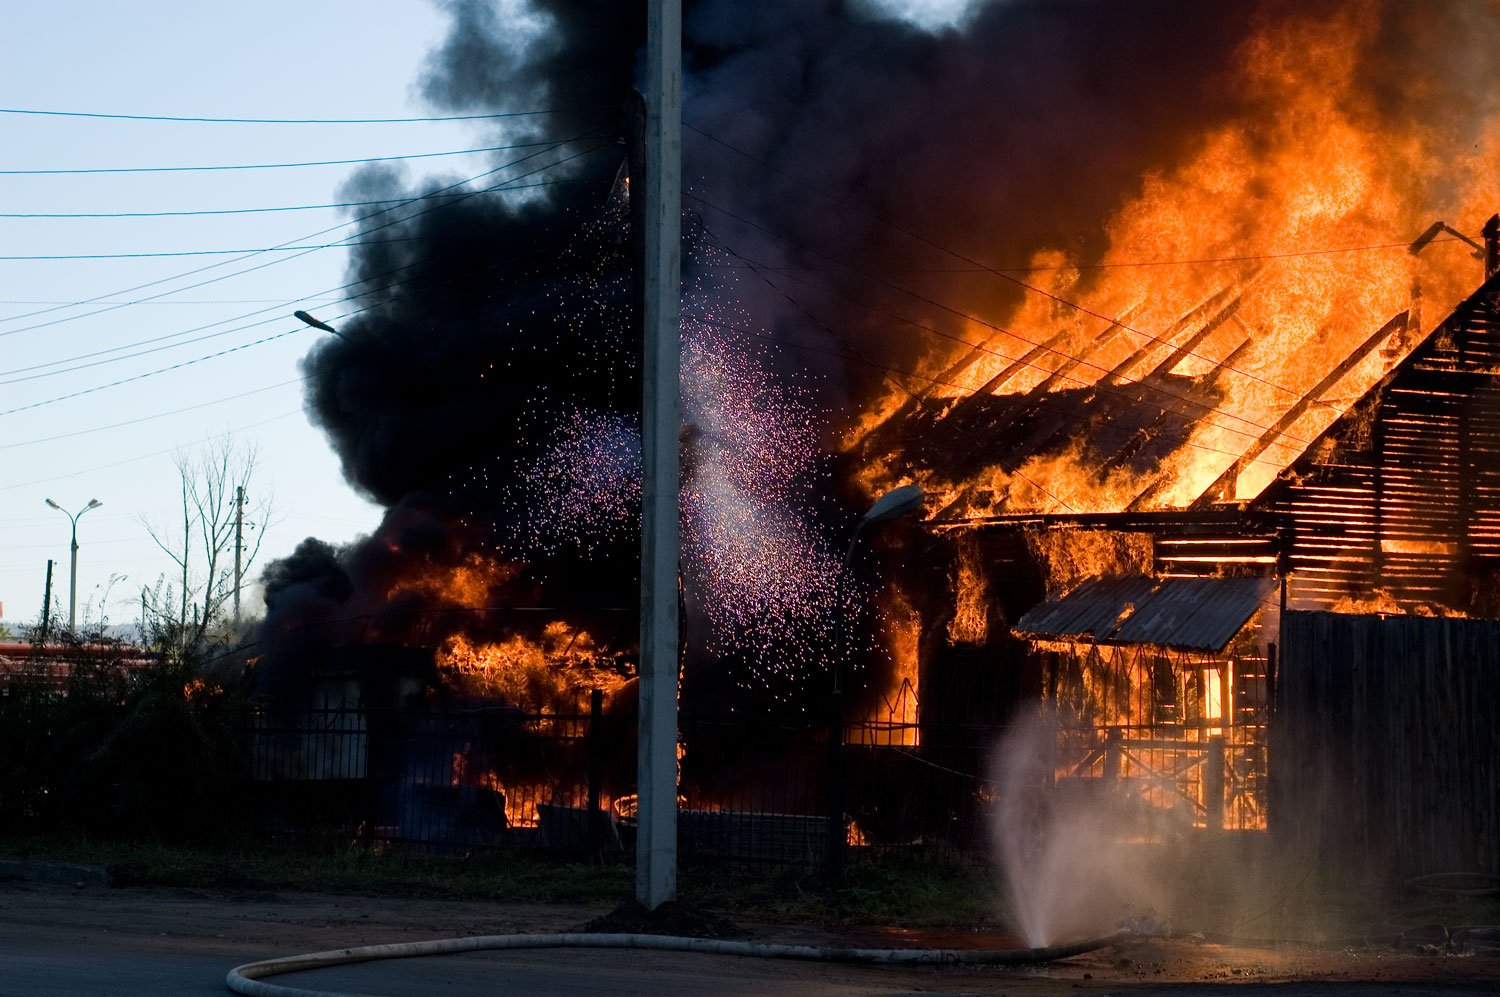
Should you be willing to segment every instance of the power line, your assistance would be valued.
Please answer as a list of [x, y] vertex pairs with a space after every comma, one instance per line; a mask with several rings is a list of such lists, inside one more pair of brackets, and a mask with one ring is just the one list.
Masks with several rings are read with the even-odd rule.
[[[14, 407], [0, 411], [0, 416], [10, 415], [54, 404], [191, 366], [278, 340], [305, 331], [307, 327], [302, 326], [277, 333], [192, 359], [58, 396]], [[356, 313], [350, 312], [336, 317], [335, 321]]]
[[[181, 451], [184, 447], [193, 446], [213, 441], [222, 437], [224, 431], [189, 443], [180, 443], [168, 448], [141, 455], [87, 468], [77, 469], [60, 475], [0, 486], [0, 491], [13, 490], [75, 477]], [[299, 408], [248, 424], [230, 428], [224, 432], [238, 433], [303, 413], [303, 409]]]
[[[137, 301], [108, 300], [97, 303], [112, 304], [146, 304], [158, 306], [188, 306], [225, 305], [283, 303], [289, 299], [273, 298], [261, 298], [259, 299], [200, 299]], [[32, 305], [41, 304], [51, 305], [58, 304], [74, 304], [73, 300], [49, 299], [0, 299], [0, 304]], [[334, 298], [302, 297], [297, 301], [335, 301], [344, 299]]]
[[[127, 294], [193, 276], [247, 259], [259, 254], [248, 254], [240, 259], [216, 262], [182, 273], [139, 284], [69, 303], [0, 318], [0, 323], [22, 320], [73, 307], [80, 307], [122, 294]], [[300, 256], [281, 257], [249, 268], [157, 294], [141, 300], [151, 301], [257, 271], [284, 262], [299, 258]], [[407, 204], [444, 194], [542, 154], [537, 152], [431, 192], [408, 199]], [[0, 333], [6, 335], [48, 327], [59, 323], [106, 313], [137, 302], [129, 302], [97, 310], [80, 316], [76, 315]], [[371, 212], [359, 217], [300, 236], [282, 245], [288, 245], [293, 242], [316, 237], [359, 222], [382, 212]], [[563, 142], [558, 147], [569, 143]]]
[[[777, 292], [810, 320], [823, 329], [836, 340], [844, 345], [850, 357], [873, 366], [882, 366], [877, 362], [866, 357], [842, 336], [820, 320], [762, 273], [752, 266], [751, 270], [769, 287]], [[1070, 511], [1076, 511], [1064, 500], [1040, 483], [1028, 476], [1018, 468], [1012, 468], [1000, 462], [1002, 467], [1009, 473], [1030, 484], [1058, 504]], [[739, 255], [699, 219], [698, 226], [726, 252], [735, 257], [744, 260], [745, 258]]]
[[[0, 218], [19, 219], [105, 219], [128, 218], [217, 216], [322, 210], [410, 203], [412, 198], [399, 198], [310, 204], [243, 208], [160, 211], [101, 212], [0, 212]], [[526, 189], [572, 183], [584, 182], [579, 178], [563, 178], [530, 184], [520, 184], [508, 189]], [[428, 195], [433, 196], [459, 196], [455, 195]]]
[[[1135, 335], [1176, 348], [1172, 341], [1135, 328], [1117, 318], [1092, 310], [1085, 306], [1022, 280], [1007, 271], [995, 268], [983, 262], [889, 221], [814, 185], [785, 172], [772, 164], [750, 153], [684, 122], [685, 127], [709, 140], [758, 164], [791, 182], [798, 184], [847, 209], [852, 210], [902, 235], [997, 276], [1025, 290], [1035, 293], [1087, 315], [1107, 322]], [[1228, 370], [1299, 399], [1300, 393], [1248, 371], [1226, 366]], [[1187, 349], [1186, 354], [1211, 363], [1215, 361]]]
[[[79, 315], [66, 316], [49, 321], [0, 332], [0, 336], [7, 336], [107, 313], [132, 304], [151, 301], [192, 290], [293, 260], [317, 250], [305, 250], [300, 253], [280, 257], [228, 274], [223, 274], [181, 287], [161, 292], [133, 302], [112, 305]], [[15, 321], [96, 303], [123, 294], [127, 294], [175, 281], [239, 262], [257, 255], [252, 253], [238, 258], [210, 264], [182, 273], [108, 292], [64, 305], [59, 305], [0, 318], [0, 323]], [[544, 149], [431, 192], [411, 198], [407, 203], [413, 203], [444, 194], [532, 159], [551, 150]], [[460, 193], [454, 200], [396, 220], [367, 231], [376, 231], [480, 194], [502, 189], [509, 183], [536, 174], [538, 169], [485, 189]], [[313, 238], [385, 213], [377, 211], [289, 240], [288, 244], [304, 239]], [[607, 142], [547, 165], [544, 169], [560, 165], [605, 147]], [[555, 144], [554, 149], [587, 139], [592, 132], [585, 132], [574, 138]]]
[[[295, 328], [231, 347], [203, 356], [134, 375], [66, 394], [15, 407], [7, 410], [0, 410], [0, 416], [8, 415], [27, 410], [33, 409], [87, 395], [109, 388], [145, 379], [154, 376], [177, 370], [243, 350], [275, 341], [306, 330], [306, 326], [299, 326]], [[381, 302], [377, 302], [348, 311], [333, 317], [332, 321], [339, 321], [380, 306]], [[586, 154], [594, 150], [585, 150], [565, 159], [538, 169], [546, 169]], [[131, 358], [127, 356], [122, 356], [98, 363], [108, 363]], [[141, 356], [145, 353], [155, 352], [170, 347], [162, 347], [157, 349], [142, 351]], [[454, 278], [450, 275], [439, 279], [436, 283], [441, 283]], [[49, 374], [33, 375], [37, 377], [66, 372], [68, 371], [54, 371]], [[212, 336], [200, 337], [204, 339], [213, 338], [226, 333], [219, 333]], [[489, 268], [499, 265], [501, 261], [489, 264]], [[385, 287], [398, 286], [403, 281]], [[17, 378], [16, 380], [29, 380], [34, 378]], [[87, 364], [82, 367], [94, 366], [99, 364]], [[251, 325], [267, 324], [262, 321]], [[404, 267], [398, 269], [408, 269]]]
[[36, 439], [0, 444], [0, 450], [10, 449], [49, 443], [138, 424], [197, 410], [263, 393], [280, 388], [305, 382], [308, 376], [304, 376], [228, 396], [219, 397], [209, 401], [137, 418]]
[[[59, 360], [37, 364], [0, 373], [0, 386], [26, 382], [79, 371], [131, 359], [213, 339], [280, 321], [284, 315], [279, 315], [190, 339], [180, 339], [185, 333], [173, 333], [123, 346], [110, 348]], [[179, 340], [128, 353], [120, 352], [135, 347], [169, 339]], [[120, 355], [101, 359], [92, 359], [111, 353], [120, 353]], [[211, 328], [222, 323], [213, 323], [199, 328]], [[43, 370], [48, 367], [59, 368], [54, 370]], [[62, 366], [71, 362], [74, 366]]]
[[311, 245], [299, 244], [257, 248], [236, 248], [209, 250], [72, 254], [0, 256], [2, 262], [95, 261], [126, 259], [192, 257], [204, 256], [270, 253], [357, 247], [364, 245], [379, 245], [412, 241], [413, 236], [379, 240], [359, 241], [357, 236], [349, 240]]
[[[29, 373], [48, 367], [54, 367], [80, 360], [89, 360], [95, 357], [173, 339], [179, 339], [183, 336], [270, 311], [276, 311], [298, 302], [310, 300], [311, 296], [304, 296], [296, 298], [281, 299], [273, 305], [234, 317], [202, 325], [189, 329], [150, 338], [123, 345], [59, 360], [46, 362], [26, 367], [0, 372], [0, 377], [15, 374], [29, 374], [29, 376], [13, 378], [12, 380], [0, 382], [4, 384], [15, 383], [79, 370], [175, 348], [193, 342], [198, 342], [270, 323], [280, 319], [280, 315], [208, 335], [136, 352], [63, 369], [37, 374]], [[392, 268], [387, 271], [344, 284], [341, 286], [314, 293], [320, 295], [333, 291], [345, 290], [368, 285], [374, 280], [417, 267], [420, 261]], [[335, 302], [342, 301], [351, 301], [366, 294], [381, 292], [385, 292], [410, 282], [411, 279], [389, 282], [377, 289], [369, 289], [353, 295], [345, 295], [327, 300]], [[533, 173], [567, 162], [603, 147], [597, 146], [536, 169]], [[498, 266], [505, 262], [511, 262], [522, 257], [514, 257], [506, 260], [496, 261], [474, 272], [478, 272]], [[494, 187], [471, 193], [473, 195], [504, 188], [508, 181]], [[431, 211], [448, 205], [436, 205]], [[439, 279], [438, 284], [453, 277]], [[16, 332], [26, 330], [10, 330]], [[409, 219], [397, 219], [403, 221]]]
[[114, 168], [16, 169], [0, 170], [0, 175], [79, 175], [227, 171], [316, 167], [444, 157], [559, 145], [561, 140], [544, 141], [447, 151], [335, 160], [251, 164], [235, 164], [204, 166], [169, 166]]
[[[997, 270], [1009, 273], [1138, 268], [1201, 265], [1270, 261], [1294, 258], [1356, 253], [1398, 249], [1409, 250], [1410, 243], [1404, 241], [1360, 246], [1327, 248], [1292, 252], [1222, 257], [1142, 261], [1126, 261], [1111, 263], [1034, 266], [990, 267], [982, 266], [879, 269], [882, 273], [991, 273]], [[813, 271], [826, 268], [799, 266], [781, 266], [747, 262], [742, 266], [727, 264], [717, 268], [746, 269], [757, 267], [773, 272], [796, 270]], [[1462, 241], [1454, 237], [1432, 239], [1433, 243]]]
[[[960, 391], [967, 397], [978, 396], [978, 391], [972, 388], [873, 360], [850, 348], [848, 352], [821, 348], [778, 338], [773, 335], [761, 334], [747, 328], [736, 326], [703, 316], [694, 316], [696, 320], [803, 350], [808, 350], [832, 356], [855, 360], [869, 367], [922, 380], [938, 386], [947, 387]], [[762, 276], [763, 280], [812, 321], [842, 343], [848, 346], [847, 341], [814, 315], [803, 305], [781, 288]], [[1243, 454], [1214, 447], [1193, 441], [1189, 436], [1162, 434], [1170, 439], [1174, 439], [1186, 446], [1243, 460]], [[1055, 414], [1063, 418], [1082, 424], [1087, 424], [1089, 419], [1071, 412], [1062, 411]], [[730, 255], [743, 259], [717, 236], [700, 223], [701, 227]], [[1257, 457], [1250, 459], [1249, 463], [1262, 463], [1280, 470], [1286, 463]], [[876, 309], [870, 308], [880, 314], [885, 314], [906, 324], [916, 325], [920, 328], [927, 328], [911, 320]], [[1098, 387], [1098, 385], [1059, 372], [1061, 378], [1072, 381], [1086, 387]], [[1030, 482], [1063, 505], [1068, 505], [1036, 483]], [[1014, 363], [1022, 362], [995, 352], [998, 358]], [[1023, 363], [1049, 374], [1056, 373], [1038, 365]], [[1170, 412], [1167, 407], [1146, 402], [1164, 413]], [[1130, 396], [1121, 394], [1129, 401]]]
[[[939, 386], [952, 388], [971, 397], [977, 394], [974, 389], [903, 368], [877, 362], [842, 350], [830, 349], [782, 338], [772, 334], [757, 332], [749, 328], [735, 325], [708, 316], [685, 313], [685, 317], [729, 331], [774, 343], [801, 351], [813, 352], [842, 359], [851, 359], [871, 368], [920, 380]], [[1242, 458], [1241, 454], [1195, 442], [1183, 435], [1162, 434], [1165, 438], [1175, 440], [1185, 446], [1238, 459]], [[1286, 467], [1285, 463], [1261, 457], [1250, 458], [1249, 463], [1260, 463], [1279, 471]], [[1088, 424], [1088, 418], [1064, 410], [1051, 414], [1081, 424]], [[1067, 504], [1032, 480], [1021, 476], [1066, 508]], [[828, 327], [819, 323], [826, 331]]]
[[[926, 325], [909, 318], [866, 303], [827, 288], [790, 277], [813, 290], [836, 297], [876, 314], [885, 316], [905, 325], [965, 344], [1008, 363], [1017, 364], [1069, 382], [1119, 398], [1131, 404], [1142, 404], [1168, 414], [1173, 410], [1170, 406], [1136, 397], [1108, 386], [1099, 381], [1090, 381], [1065, 372], [1061, 369], [1055, 370], [1025, 359], [1013, 357], [983, 344], [973, 343], [931, 326]], [[1220, 414], [1208, 404], [1174, 394], [1156, 386], [1126, 379], [1121, 383], [1138, 385], [1197, 406], [1212, 414]], [[1295, 454], [1302, 451], [1298, 448], [1279, 441], [1281, 436], [1306, 446], [1311, 444], [1284, 432], [1272, 444]], [[1239, 458], [1242, 454], [1190, 442], [1183, 438], [1184, 443], [1209, 451]], [[1100, 370], [1105, 369], [1059, 350], [1048, 349], [1065, 359]], [[1230, 426], [1225, 426], [1209, 422], [1210, 427], [1224, 430], [1251, 439], [1259, 437]], [[1274, 461], [1266, 460], [1262, 462], [1279, 467], [1285, 466]], [[971, 394], [978, 394], [974, 389], [964, 388]], [[1042, 344], [1029, 344], [1035, 347]], [[1253, 425], [1257, 424], [1241, 419]]]
[[[1113, 371], [1054, 347], [1033, 342], [1008, 329], [980, 317], [948, 305], [811, 248], [800, 244], [777, 232], [685, 190], [684, 196], [720, 213], [766, 233], [794, 247], [821, 257], [873, 282], [964, 319], [1077, 363], [1110, 375]], [[1162, 386], [1149, 384], [1140, 380], [1121, 378], [1122, 383], [1136, 384], [1181, 402], [1201, 409], [1207, 414], [1216, 414], [1243, 423], [1261, 431], [1255, 434], [1221, 425], [1214, 427], [1255, 439], [1273, 429], [1242, 416], [1220, 411], [1211, 405], [1171, 391]], [[976, 344], [959, 336], [917, 323], [892, 313], [891, 317], [917, 328], [992, 355], [1009, 362], [1019, 361], [980, 344]], [[845, 298], [860, 307], [879, 311], [866, 303], [807, 282], [801, 282], [825, 293]], [[1284, 433], [1280, 434], [1307, 447], [1308, 441]], [[1089, 386], [1108, 391], [1101, 383], [1095, 382]], [[1167, 407], [1158, 405], [1164, 412]], [[1045, 370], [1037, 365], [1027, 364]]]
[[604, 109], [603, 108], [548, 109], [478, 114], [373, 118], [295, 118], [183, 116], [93, 112], [19, 108], [0, 108], [0, 114], [142, 121], [225, 124], [270, 124], [299, 125], [420, 123], [499, 119], [571, 113]]
[[[25, 261], [74, 261], [203, 256], [216, 255], [254, 254], [376, 245], [412, 241], [412, 236], [378, 240], [363, 239], [363, 233], [343, 241], [313, 245], [299, 244], [257, 248], [238, 248], [203, 250], [156, 251], [109, 253], [22, 255], [0, 256], [0, 261], [18, 262]], [[502, 189], [509, 191], [580, 182], [579, 178], [572, 178], [517, 185], [503, 184], [484, 192]], [[411, 203], [407, 201], [357, 202], [350, 203]], [[445, 196], [462, 198], [465, 194], [450, 194]]]

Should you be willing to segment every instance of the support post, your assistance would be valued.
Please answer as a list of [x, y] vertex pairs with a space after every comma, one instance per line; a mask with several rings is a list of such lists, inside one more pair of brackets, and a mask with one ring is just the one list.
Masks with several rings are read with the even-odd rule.
[[1224, 825], [1226, 769], [1226, 742], [1222, 735], [1209, 737], [1203, 780], [1207, 829], [1212, 830], [1222, 830]]
[[233, 618], [235, 626], [239, 626], [241, 618], [241, 589], [242, 569], [244, 486], [236, 486], [235, 528], [234, 585], [233, 592]]
[[70, 635], [76, 630], [76, 599], [77, 563], [79, 547], [76, 534], [76, 517], [74, 517], [71, 536], [69, 610], [69, 630]]
[[678, 623], [679, 481], [680, 248], [681, 228], [681, 0], [651, 0], [648, 8], [644, 183], [632, 183], [644, 197], [643, 268], [643, 455], [639, 743], [638, 748], [638, 814], [636, 899], [648, 910], [676, 897]]
[[826, 871], [828, 883], [836, 889], [842, 882], [847, 836], [844, 815], [843, 766], [844, 743], [843, 698], [842, 688], [835, 687], [830, 698], [829, 717], [828, 797], [827, 814]]
[[603, 846], [603, 831], [606, 821], [601, 809], [601, 793], [603, 766], [603, 747], [601, 725], [603, 714], [603, 694], [600, 688], [591, 689], [589, 721], [586, 746], [587, 750], [587, 839], [590, 859], [597, 858]]
[[[840, 613], [835, 626], [833, 648], [834, 659], [831, 663], [832, 683], [829, 711], [829, 750], [827, 784], [827, 812], [828, 838], [826, 844], [826, 872], [829, 883], [836, 888], [841, 885], [847, 844], [847, 829], [845, 824], [843, 770], [845, 736], [842, 680], [847, 656], [851, 653], [844, 618]], [[868, 519], [868, 515], [855, 524], [842, 566], [841, 578], [848, 578], [855, 549]]]
[[44, 596], [41, 625], [42, 643], [46, 643], [48, 637], [50, 624], [50, 613], [52, 594], [54, 560], [48, 559], [46, 565]]
[[1107, 730], [1104, 757], [1104, 768], [1103, 775], [1107, 786], [1112, 792], [1116, 787], [1120, 778], [1122, 749], [1120, 729], [1116, 727], [1112, 727]]

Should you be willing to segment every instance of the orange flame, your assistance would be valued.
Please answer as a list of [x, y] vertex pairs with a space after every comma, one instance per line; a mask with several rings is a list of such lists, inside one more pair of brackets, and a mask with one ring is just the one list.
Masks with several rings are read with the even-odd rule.
[[534, 705], [576, 702], [594, 687], [603, 690], [607, 704], [628, 680], [613, 668], [586, 630], [576, 629], [559, 620], [547, 624], [538, 642], [519, 635], [491, 643], [478, 643], [462, 633], [445, 640], [437, 655], [439, 671], [447, 685], [467, 695], [501, 699], [514, 703]]
[[[1380, 57], [1381, 11], [1372, 3], [1349, 3], [1330, 14], [1301, 14], [1262, 24], [1237, 52], [1230, 78], [1243, 111], [1190, 141], [1179, 162], [1156, 169], [1103, 226], [1108, 246], [1096, 260], [1049, 248], [1032, 254], [1027, 292], [992, 324], [972, 322], [962, 335], [974, 348], [937, 339], [918, 373], [941, 381], [895, 386], [863, 414], [844, 439], [850, 449], [866, 448], [874, 432], [902, 411], [913, 392], [950, 405], [983, 388], [995, 397], [1041, 391], [1114, 390], [1149, 378], [1157, 387], [1134, 392], [1189, 416], [1190, 427], [1159, 468], [1101, 467], [1082, 427], [1070, 448], [1030, 455], [1020, 467], [967, 468], [959, 481], [908, 463], [900, 452], [861, 452], [862, 483], [873, 495], [901, 480], [917, 480], [949, 516], [1018, 512], [1185, 508], [1246, 455], [1219, 499], [1251, 499], [1416, 343], [1421, 320], [1441, 319], [1483, 276], [1464, 246], [1432, 245], [1416, 258], [1405, 245], [1437, 217], [1471, 230], [1500, 204], [1500, 115], [1480, 109], [1471, 121], [1428, 127], [1389, 114], [1360, 70]], [[1366, 351], [1361, 346], [1403, 311], [1412, 319]], [[1054, 344], [1023, 366], [1014, 361], [1043, 342]], [[1198, 382], [1209, 409], [1183, 401]], [[1363, 356], [1334, 378], [1342, 361]]]

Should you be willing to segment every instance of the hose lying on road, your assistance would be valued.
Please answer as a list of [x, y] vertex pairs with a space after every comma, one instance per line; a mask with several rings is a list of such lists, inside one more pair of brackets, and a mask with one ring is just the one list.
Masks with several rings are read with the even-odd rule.
[[363, 946], [253, 962], [230, 970], [225, 981], [230, 991], [250, 997], [348, 997], [325, 991], [308, 990], [262, 982], [264, 977], [368, 961], [483, 951], [558, 948], [644, 949], [755, 957], [862, 963], [922, 965], [1016, 965], [1059, 960], [1117, 943], [1132, 933], [1122, 930], [1101, 937], [1062, 945], [1028, 949], [977, 950], [894, 948], [886, 949], [826, 947], [639, 934], [604, 934], [584, 933], [495, 935]]

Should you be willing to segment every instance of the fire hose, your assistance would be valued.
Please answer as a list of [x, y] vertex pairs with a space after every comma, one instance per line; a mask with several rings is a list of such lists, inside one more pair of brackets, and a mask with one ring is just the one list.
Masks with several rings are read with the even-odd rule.
[[304, 989], [263, 982], [264, 978], [290, 973], [371, 961], [485, 951], [566, 948], [636, 949], [799, 960], [898, 965], [1019, 965], [1056, 961], [1115, 944], [1134, 934], [1124, 929], [1093, 939], [1039, 948], [988, 950], [830, 947], [639, 934], [572, 933], [495, 935], [361, 946], [252, 962], [230, 970], [225, 980], [229, 991], [249, 997], [349, 997], [335, 992]]

